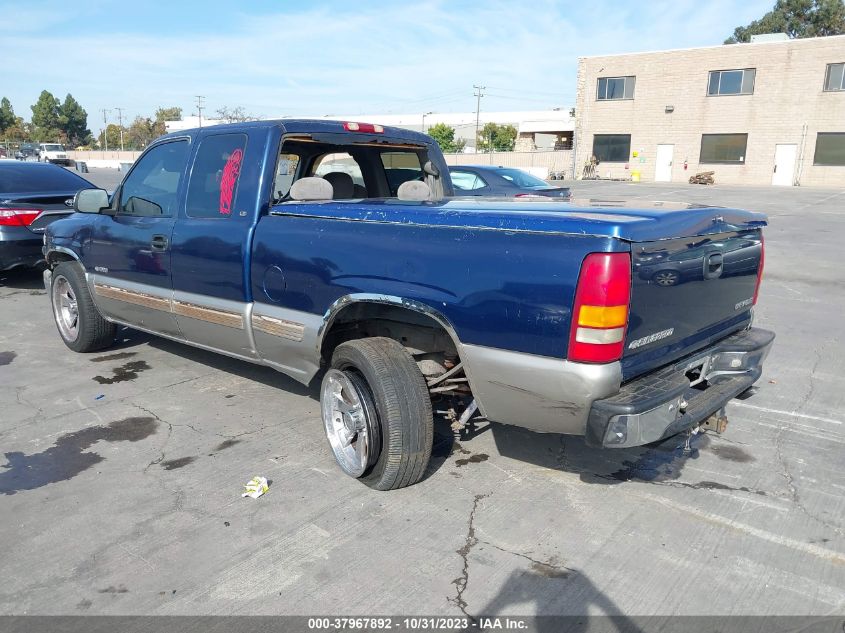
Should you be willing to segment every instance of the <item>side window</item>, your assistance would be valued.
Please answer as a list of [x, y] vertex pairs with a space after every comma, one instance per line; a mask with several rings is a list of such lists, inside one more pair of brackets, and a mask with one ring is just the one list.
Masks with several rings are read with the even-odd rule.
[[172, 217], [176, 209], [178, 190], [189, 148], [187, 139], [159, 145], [149, 150], [132, 170], [123, 184], [121, 189], [118, 213], [125, 215]]
[[273, 194], [275, 200], [281, 200], [289, 192], [296, 175], [300, 162], [300, 156], [296, 154], [283, 152], [279, 157], [274, 181]]
[[423, 172], [419, 157], [415, 152], [381, 152], [381, 158], [390, 191], [390, 195], [395, 197], [400, 185], [407, 181], [414, 180], [423, 180]]
[[476, 190], [485, 187], [486, 183], [477, 175], [473, 173], [460, 171], [454, 171], [450, 170], [450, 177], [455, 188], [466, 191]]
[[186, 201], [186, 212], [189, 217], [198, 218], [226, 218], [232, 216], [247, 138], [246, 134], [219, 134], [204, 138], [199, 145], [191, 174]]

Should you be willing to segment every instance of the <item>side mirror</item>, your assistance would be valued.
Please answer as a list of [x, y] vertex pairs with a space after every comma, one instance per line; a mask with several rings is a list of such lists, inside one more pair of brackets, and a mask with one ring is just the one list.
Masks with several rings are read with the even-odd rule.
[[102, 189], [84, 189], [77, 192], [74, 198], [73, 208], [76, 212], [85, 213], [99, 213], [110, 206], [108, 193]]

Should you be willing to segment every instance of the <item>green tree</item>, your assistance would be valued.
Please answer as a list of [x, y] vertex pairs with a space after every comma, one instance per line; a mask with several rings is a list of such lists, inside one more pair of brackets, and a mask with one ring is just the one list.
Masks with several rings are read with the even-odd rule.
[[38, 101], [31, 107], [32, 113], [33, 138], [37, 141], [54, 141], [65, 136], [61, 128], [59, 121], [59, 112], [60, 102], [48, 90], [43, 90], [39, 97]]
[[462, 152], [465, 146], [465, 141], [462, 139], [455, 140], [455, 129], [444, 123], [437, 123], [429, 128], [427, 132], [437, 143], [443, 153], [457, 153]]
[[785, 33], [791, 38], [803, 38], [845, 34], [845, 0], [777, 0], [772, 10], [746, 26], [737, 27], [732, 36], [725, 40], [724, 44], [731, 44], [750, 41], [752, 35], [775, 33]]
[[152, 119], [148, 117], [137, 116], [130, 125], [125, 136], [125, 143], [127, 148], [136, 150], [145, 148], [156, 136], [154, 129], [155, 123]]
[[75, 99], [73, 98], [71, 94], [67, 94], [65, 100], [58, 109], [58, 121], [59, 127], [63, 130], [66, 135], [70, 145], [75, 146], [85, 143], [91, 135], [90, 131], [87, 127], [87, 113]]
[[31, 124], [24, 121], [22, 117], [18, 117], [16, 116], [13, 124], [5, 130], [3, 134], [4, 140], [29, 141], [33, 140], [31, 132]]
[[215, 111], [215, 118], [222, 120], [228, 123], [251, 121], [258, 120], [256, 116], [245, 112], [244, 108], [240, 106], [231, 108], [224, 106]]
[[160, 136], [166, 133], [165, 121], [178, 121], [182, 119], [182, 109], [178, 107], [172, 107], [166, 108], [160, 107], [155, 111], [154, 133], [154, 137]]
[[[116, 151], [120, 150], [120, 138], [121, 126], [109, 123], [106, 129], [105, 136], [108, 142], [107, 145], [110, 151]], [[101, 148], [105, 149], [104, 140], [104, 133], [101, 131], [98, 137], [98, 143]], [[124, 148], [127, 132], [126, 127], [123, 127], [124, 141]]]
[[517, 129], [511, 125], [499, 125], [493, 122], [485, 124], [478, 134], [477, 147], [479, 152], [500, 151], [512, 151], [515, 145], [517, 134]]
[[0, 101], [0, 134], [4, 133], [15, 125], [17, 118], [10, 102], [8, 98], [4, 97]]

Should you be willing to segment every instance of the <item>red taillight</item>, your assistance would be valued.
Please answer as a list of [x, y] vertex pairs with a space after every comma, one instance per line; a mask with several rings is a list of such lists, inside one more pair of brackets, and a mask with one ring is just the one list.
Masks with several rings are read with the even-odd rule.
[[765, 245], [763, 236], [761, 232], [760, 241], [761, 251], [757, 274], [757, 279], [753, 299], [753, 304], [756, 305], [758, 298], [764, 268], [765, 256]]
[[42, 213], [42, 209], [20, 208], [0, 208], [0, 225], [5, 226], [28, 226], [32, 224], [38, 216]]
[[631, 286], [631, 262], [629, 253], [591, 253], [583, 261], [576, 291], [573, 310], [568, 355], [569, 360], [578, 362], [601, 363], [616, 361], [622, 356], [628, 318]]
[[376, 133], [380, 134], [385, 132], [383, 126], [376, 124], [352, 122], [344, 122], [343, 126], [346, 131], [370, 133]]

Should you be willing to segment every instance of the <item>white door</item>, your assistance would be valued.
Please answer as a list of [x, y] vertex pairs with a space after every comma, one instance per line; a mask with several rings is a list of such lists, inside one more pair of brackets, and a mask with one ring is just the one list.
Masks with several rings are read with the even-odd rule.
[[655, 182], [671, 182], [672, 178], [672, 169], [674, 145], [670, 144], [658, 144], [656, 153]]
[[793, 186], [794, 182], [794, 174], [797, 150], [797, 144], [776, 144], [775, 161], [772, 178], [772, 185], [789, 186]]

